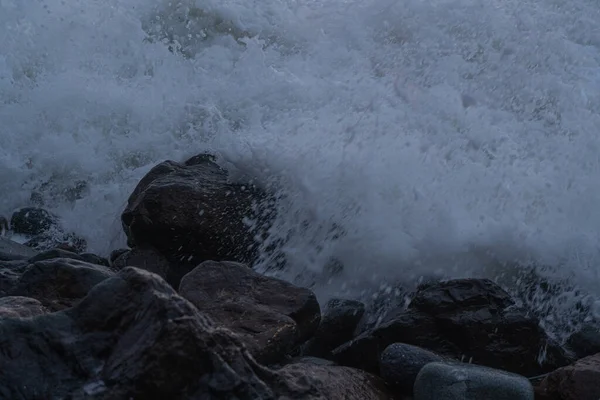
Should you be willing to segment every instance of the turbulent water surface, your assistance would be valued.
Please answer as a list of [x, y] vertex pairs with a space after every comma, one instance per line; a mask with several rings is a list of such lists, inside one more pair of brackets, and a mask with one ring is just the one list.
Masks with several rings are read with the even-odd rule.
[[[163, 159], [179, 160], [204, 150], [217, 151], [222, 162], [276, 183], [285, 196], [273, 235], [289, 238], [283, 250], [291, 264], [286, 277], [319, 273], [333, 256], [344, 264], [343, 274], [315, 287], [322, 297], [383, 279], [390, 281], [425, 275], [498, 277], [515, 273], [503, 262], [548, 265], [559, 278], [569, 279], [593, 296], [600, 294], [600, 209], [600, 7], [596, 0], [303, 0], [71, 0], [0, 0], [0, 215], [28, 203], [32, 189], [46, 181], [60, 190], [80, 180], [89, 183], [82, 200], [56, 200], [50, 207], [64, 218], [67, 226], [87, 238], [91, 251], [104, 253], [124, 243], [118, 218], [131, 189], [149, 168]], [[567, 289], [551, 303], [543, 301], [548, 321], [566, 320], [577, 296]], [[344, 235], [331, 234], [332, 226], [340, 227]]]

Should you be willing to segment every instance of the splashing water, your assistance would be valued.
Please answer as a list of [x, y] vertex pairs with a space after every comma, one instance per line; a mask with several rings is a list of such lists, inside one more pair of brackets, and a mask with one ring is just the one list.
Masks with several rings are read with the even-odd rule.
[[[553, 273], [596, 297], [599, 283], [600, 169], [600, 8], [592, 0], [494, 0], [482, 3], [469, 0], [399, 1], [187, 0], [78, 0], [61, 2], [45, 0], [0, 0], [0, 215], [27, 203], [32, 189], [45, 181], [64, 188], [76, 181], [88, 182], [83, 199], [51, 204], [67, 226], [87, 238], [91, 250], [103, 254], [124, 243], [118, 218], [130, 191], [147, 170], [164, 159], [180, 159], [209, 149], [226, 161], [267, 181], [276, 179], [283, 195], [272, 239], [288, 239], [282, 249], [290, 263], [283, 276], [291, 280], [305, 272], [320, 273], [333, 257], [345, 266], [343, 273], [314, 288], [322, 296], [359, 288], [365, 282], [391, 281], [424, 275], [497, 277], [507, 274], [506, 262], [519, 261], [553, 266]], [[545, 313], [550, 318], [562, 318], [579, 298], [575, 295]]]

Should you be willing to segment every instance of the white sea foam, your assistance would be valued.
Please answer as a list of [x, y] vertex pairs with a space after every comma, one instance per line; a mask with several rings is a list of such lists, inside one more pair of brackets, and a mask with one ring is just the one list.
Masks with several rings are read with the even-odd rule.
[[[523, 259], [558, 266], [560, 277], [570, 277], [597, 295], [599, 284], [600, 185], [600, 7], [592, 0], [434, 0], [308, 1], [280, 0], [106, 0], [100, 1], [0, 0], [0, 214], [27, 203], [32, 187], [51, 178], [60, 186], [81, 178], [90, 183], [89, 193], [75, 204], [59, 203], [53, 206], [69, 227], [87, 238], [92, 251], [104, 253], [123, 243], [119, 216], [130, 190], [151, 166], [165, 159], [180, 159], [203, 150], [217, 151], [223, 159], [266, 180], [276, 177], [286, 196], [273, 235], [290, 236], [284, 249], [292, 267], [285, 274], [290, 279], [305, 269], [318, 273], [332, 256], [345, 264], [344, 276], [315, 289], [324, 297], [359, 282], [432, 274], [455, 276], [497, 276], [496, 261]], [[331, 225], [341, 226], [346, 235], [331, 241]]]

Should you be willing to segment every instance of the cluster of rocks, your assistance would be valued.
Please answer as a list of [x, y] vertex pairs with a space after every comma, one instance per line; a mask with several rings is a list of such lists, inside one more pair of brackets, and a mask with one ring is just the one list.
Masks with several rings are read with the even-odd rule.
[[[235, 183], [210, 156], [200, 155], [184, 163], [168, 161], [153, 168], [136, 186], [121, 217], [130, 249], [115, 250], [108, 259], [57, 243], [47, 249], [0, 239], [0, 399], [338, 399], [375, 400], [412, 398], [416, 400], [501, 399], [587, 400], [600, 398], [600, 333], [591, 328], [571, 338], [571, 350], [552, 341], [534, 316], [518, 306], [502, 288], [487, 279], [470, 279], [430, 282], [409, 294], [410, 302], [390, 311], [377, 325], [363, 323], [369, 314], [363, 302], [334, 298], [321, 307], [312, 291], [256, 272], [250, 267], [257, 254], [257, 240], [268, 228], [272, 212], [270, 196], [250, 182]], [[27, 209], [33, 236], [59, 225], [55, 217], [40, 209]], [[21, 226], [13, 216], [11, 227]]]

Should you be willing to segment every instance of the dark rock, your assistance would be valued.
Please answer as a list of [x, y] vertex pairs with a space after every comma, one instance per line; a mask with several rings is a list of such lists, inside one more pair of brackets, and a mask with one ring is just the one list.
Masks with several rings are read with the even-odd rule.
[[364, 304], [358, 301], [339, 299], [332, 299], [325, 306], [319, 327], [313, 338], [308, 341], [303, 350], [303, 354], [327, 358], [331, 357], [331, 350], [352, 339], [354, 330], [364, 314], [365, 308]]
[[210, 315], [219, 325], [227, 327], [239, 335], [255, 358], [260, 362], [269, 363], [277, 362], [313, 335], [319, 325], [320, 315], [320, 308], [315, 296], [310, 290], [297, 287], [287, 282], [261, 275], [241, 264], [232, 262], [220, 262], [206, 261], [182, 278], [179, 290], [180, 295], [192, 302], [198, 309]]
[[71, 307], [87, 294], [97, 284], [113, 275], [109, 268], [76, 260], [58, 258], [35, 262], [27, 267], [10, 294], [14, 296], [25, 296], [39, 300], [44, 306], [53, 311]]
[[180, 277], [173, 282], [169, 282], [167, 278], [170, 271], [170, 263], [164, 256], [154, 249], [150, 247], [140, 247], [124, 252], [115, 259], [112, 264], [113, 268], [119, 270], [129, 266], [135, 267], [155, 273], [173, 285], [173, 283], [178, 284], [180, 279]]
[[600, 353], [600, 328], [593, 325], [586, 325], [570, 336], [567, 341], [567, 347], [574, 352], [577, 358], [582, 358], [599, 353]]
[[58, 248], [53, 249], [44, 251], [29, 259], [28, 261], [31, 263], [58, 258], [66, 258], [76, 260], [84, 261], [83, 257], [80, 256], [76, 253]]
[[38, 254], [38, 252], [28, 247], [18, 243], [10, 240], [6, 238], [0, 237], [0, 261], [26, 260]]
[[176, 294], [174, 290], [156, 275], [139, 269], [128, 267], [97, 285], [79, 304], [68, 310], [25, 319], [5, 318], [0, 321], [0, 398], [16, 400], [72, 398], [111, 399], [225, 400], [230, 399], [247, 400], [256, 399], [267, 400], [286, 399], [309, 400], [383, 400], [391, 398], [379, 380], [361, 371], [340, 367], [327, 367], [308, 364], [294, 364], [277, 371], [268, 369], [257, 364], [235, 335], [227, 330], [215, 327], [211, 320], [190, 303]]
[[188, 271], [204, 260], [230, 260], [248, 263], [253, 262], [257, 255], [257, 243], [254, 236], [262, 234], [268, 220], [268, 195], [251, 183], [240, 184], [230, 182], [228, 172], [212, 161], [209, 155], [201, 155], [187, 165], [169, 161], [156, 165], [139, 183], [129, 198], [127, 206], [122, 215], [122, 221], [130, 247], [150, 246], [156, 249], [171, 261], [180, 265], [188, 264]]
[[44, 314], [49, 311], [37, 300], [28, 297], [12, 296], [0, 298], [0, 318], [4, 318], [8, 317], [13, 318], [26, 318]]
[[386, 348], [381, 355], [380, 364], [380, 374], [387, 384], [393, 387], [398, 391], [406, 395], [412, 395], [414, 383], [421, 369], [428, 363], [443, 361], [443, 358], [436, 354], [418, 347], [401, 343], [394, 343]]
[[499, 370], [472, 364], [459, 363], [433, 362], [424, 366], [417, 376], [414, 387], [414, 400], [534, 400], [534, 391], [532, 385], [525, 377]]
[[91, 264], [101, 265], [106, 267], [110, 267], [110, 263], [109, 263], [108, 259], [105, 258], [92, 253], [80, 253], [79, 255], [82, 259], [84, 261]]
[[15, 286], [23, 273], [29, 264], [26, 260], [20, 260], [4, 261], [0, 260], [0, 297], [8, 296]]
[[304, 357], [298, 357], [290, 359], [286, 364], [298, 364], [296, 363], [305, 364], [312, 364], [322, 366], [333, 366], [337, 365], [337, 364], [330, 360], [325, 359], [316, 357], [306, 356], [302, 356]]
[[31, 263], [58, 258], [65, 258], [75, 260], [83, 261], [92, 264], [100, 265], [108, 267], [109, 265], [108, 260], [104, 258], [91, 253], [82, 253], [80, 254], [60, 248], [55, 248], [53, 249], [44, 251], [28, 260], [30, 264]]
[[111, 251], [111, 252], [109, 256], [109, 263], [111, 267], [116, 269], [120, 269], [115, 263], [117, 259], [124, 254], [130, 251], [130, 249], [118, 249]]
[[461, 279], [429, 284], [418, 291], [411, 303], [411, 307], [429, 314], [439, 315], [460, 310], [471, 308], [477, 309], [487, 307], [499, 310], [512, 306], [514, 302], [508, 293], [491, 281], [486, 279]]
[[537, 393], [540, 400], [596, 400], [600, 398], [600, 354], [596, 354], [579, 360], [573, 364], [559, 369], [546, 376], [538, 388]]
[[359, 368], [379, 375], [379, 362], [382, 352], [390, 345], [398, 342], [410, 344], [431, 350], [441, 355], [452, 358], [459, 354], [460, 358], [460, 349], [446, 338], [439, 332], [434, 318], [413, 310], [409, 310], [394, 316], [391, 320], [382, 322], [378, 327], [361, 335], [333, 350], [333, 359], [340, 364]]
[[362, 371], [350, 368], [338, 366], [322, 366], [314, 364], [293, 363], [287, 365], [278, 371], [282, 375], [290, 377], [289, 380], [301, 378], [304, 379], [310, 379], [315, 388], [315, 394], [309, 397], [302, 397], [307, 398], [329, 400], [393, 400], [394, 398], [381, 379]]
[[59, 221], [58, 217], [52, 214], [45, 209], [32, 207], [26, 207], [20, 209], [13, 213], [11, 220], [11, 228], [15, 233], [33, 236], [46, 233], [50, 230], [59, 226]]
[[372, 291], [367, 291], [361, 300], [365, 303], [365, 312], [362, 319], [359, 322], [355, 330], [354, 337], [363, 333], [371, 330], [375, 328], [385, 320], [390, 320], [393, 316], [404, 310], [406, 307], [408, 297], [411, 293], [400, 282], [396, 282], [392, 285], [380, 288], [373, 293]]
[[[508, 294], [489, 280], [461, 279], [430, 285], [418, 291], [408, 309], [391, 315], [376, 328], [363, 334], [334, 350], [334, 359], [341, 364], [360, 368], [377, 373], [379, 356], [388, 345], [398, 342], [415, 345], [453, 359], [470, 360], [474, 363], [530, 376], [539, 375], [569, 363], [564, 351], [550, 340], [535, 318], [516, 308]], [[543, 364], [538, 361], [540, 354], [546, 355]]]

